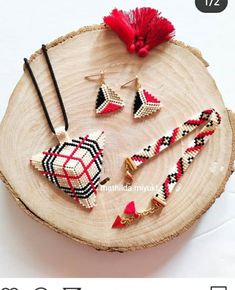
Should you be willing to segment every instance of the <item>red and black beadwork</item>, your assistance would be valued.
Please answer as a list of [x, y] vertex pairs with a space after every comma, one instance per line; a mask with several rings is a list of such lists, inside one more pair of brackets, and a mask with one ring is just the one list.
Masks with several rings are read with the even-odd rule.
[[171, 193], [174, 189], [178, 182], [196, 157], [221, 123], [221, 115], [213, 109], [208, 109], [203, 111], [193, 118], [185, 122], [180, 126], [172, 130], [170, 133], [163, 136], [137, 153], [126, 159], [126, 169], [129, 174], [133, 173], [140, 166], [148, 160], [159, 154], [165, 149], [169, 147], [200, 126], [204, 125], [200, 132], [196, 135], [192, 142], [176, 163], [174, 167], [167, 176], [164, 182], [151, 199], [152, 207], [141, 212], [137, 212], [135, 208], [134, 202], [128, 203], [124, 211], [125, 217], [118, 216], [112, 226], [116, 228], [121, 228], [131, 223], [135, 220], [150, 214], [152, 214], [160, 207], [164, 207]]
[[98, 131], [76, 139], [69, 140], [36, 155], [32, 157], [31, 162], [34, 167], [51, 182], [67, 194], [86, 208], [93, 208], [95, 204], [96, 198], [97, 188], [99, 184], [101, 173], [103, 160], [104, 140], [104, 132]]
[[160, 100], [159, 100], [144, 89], [139, 88], [136, 92], [133, 111], [134, 117], [135, 118], [140, 118], [148, 116], [160, 110], [161, 106]]
[[100, 87], [98, 93], [96, 101], [96, 113], [99, 114], [105, 114], [113, 112], [121, 109], [124, 107], [124, 103], [122, 99], [118, 96], [116, 92], [115, 92], [105, 84], [103, 83]]

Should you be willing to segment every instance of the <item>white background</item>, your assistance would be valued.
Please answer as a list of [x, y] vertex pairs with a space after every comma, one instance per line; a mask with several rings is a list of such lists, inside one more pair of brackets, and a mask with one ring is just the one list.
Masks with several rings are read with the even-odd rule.
[[[123, 254], [98, 252], [88, 247], [82, 246], [77, 243], [57, 234], [36, 222], [29, 217], [18, 207], [2, 184], [0, 184], [0, 277], [7, 277], [235, 277], [235, 177], [231, 176], [225, 192], [210, 210], [186, 233], [172, 241], [159, 247], [136, 252]], [[193, 0], [121, 1], [106, 0], [101, 1], [89, 0], [84, 1], [74, 0], [43, 0], [39, 1], [31, 0], [0, 0], [0, 120], [3, 116], [9, 97], [22, 72], [23, 57], [28, 57], [41, 45], [82, 26], [102, 22], [102, 16], [107, 15], [115, 6], [124, 9], [146, 6], [157, 8], [172, 21], [176, 28], [177, 38], [191, 45], [199, 48], [210, 65], [209, 70], [215, 79], [224, 99], [226, 106], [235, 111], [234, 89], [235, 53], [235, 2], [230, 0], [227, 9], [219, 14], [203, 14], [197, 10]]]
[[[91, 279], [87, 278], [79, 279], [66, 278], [60, 279], [46, 279], [48, 278], [40, 279], [31, 279], [27, 278], [23, 279], [13, 278], [6, 278], [0, 280], [0, 289], [7, 286], [11, 290], [16, 290], [10, 287], [17, 287], [17, 289], [32, 290], [38, 287], [42, 290], [41, 286], [49, 290], [56, 290], [61, 289], [61, 290], [65, 287], [82, 287], [82, 289], [91, 290], [95, 289], [110, 290], [110, 289], [114, 290], [127, 289], [129, 285], [129, 287], [133, 287], [133, 279]], [[143, 279], [135, 279], [135, 290], [142, 290], [147, 288], [149, 290], [156, 290], [156, 281], [158, 289], [165, 290], [179, 289], [184, 290], [210, 290], [211, 286], [227, 286], [227, 290], [234, 289], [235, 279], [214, 279], [210, 278], [206, 279], [162, 279]], [[224, 290], [224, 287], [214, 288], [212, 289], [216, 290]], [[3, 290], [7, 290], [5, 287]]]

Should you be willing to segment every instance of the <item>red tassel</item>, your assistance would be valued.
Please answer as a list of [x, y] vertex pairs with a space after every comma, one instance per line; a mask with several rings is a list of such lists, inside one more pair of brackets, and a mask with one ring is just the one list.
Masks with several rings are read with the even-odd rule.
[[143, 7], [145, 8], [136, 8], [135, 10], [131, 10], [130, 12], [132, 21], [133, 21], [132, 26], [135, 31], [135, 43], [136, 53], [146, 45], [145, 41], [147, 36], [149, 32], [149, 28], [153, 19], [154, 18], [157, 11], [151, 8], [147, 8]]
[[175, 34], [175, 29], [171, 22], [169, 22], [166, 18], [162, 17], [160, 12], [156, 11], [156, 14], [152, 21], [150, 22], [149, 27], [148, 33], [146, 37], [146, 39], [145, 46], [138, 51], [138, 55], [142, 57], [146, 56], [150, 50], [156, 46], [161, 44], [162, 43], [170, 40]]
[[106, 23], [112, 30], [116, 32], [121, 40], [125, 42], [129, 51], [130, 52], [134, 52], [135, 49], [133, 45], [135, 34], [130, 22], [130, 19], [128, 13], [121, 11], [123, 10], [113, 9], [110, 15], [111, 16], [105, 16], [104, 19], [104, 23]]
[[158, 45], [171, 39], [175, 34], [175, 29], [171, 22], [165, 18], [161, 16], [161, 13], [157, 10], [150, 8], [142, 7], [144, 8], [137, 8], [128, 12], [124, 12], [121, 10], [114, 9], [109, 16], [104, 17], [104, 22], [113, 30], [117, 33], [120, 39], [126, 43], [129, 52], [133, 52], [136, 51], [141, 58], [147, 55], [151, 49]]
[[128, 203], [124, 211], [124, 214], [133, 215], [136, 219], [139, 218], [140, 215], [139, 214], [136, 210], [135, 206], [135, 202], [133, 201], [129, 203]]
[[128, 203], [124, 211], [124, 214], [134, 215], [136, 212], [136, 210], [134, 201], [133, 201], [129, 203]]
[[126, 227], [124, 226], [126, 225], [121, 223], [122, 220], [120, 216], [117, 216], [117, 217], [114, 222], [112, 226], [112, 228], [121, 228]]

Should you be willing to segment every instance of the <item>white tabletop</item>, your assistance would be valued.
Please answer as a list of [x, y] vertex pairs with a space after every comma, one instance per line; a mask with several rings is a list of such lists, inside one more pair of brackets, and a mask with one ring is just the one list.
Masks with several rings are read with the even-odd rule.
[[[0, 277], [7, 277], [230, 277], [235, 275], [235, 177], [231, 176], [225, 191], [208, 212], [189, 231], [177, 238], [159, 247], [136, 252], [123, 254], [99, 252], [70, 240], [52, 231], [31, 219], [19, 208], [4, 186], [0, 182], [0, 227], [1, 231], [0, 254]], [[235, 111], [234, 85], [235, 57], [235, 1], [230, 1], [226, 10], [219, 14], [203, 14], [197, 10], [193, 0], [145, 0], [141, 1], [121, 0], [117, 1], [111, 0], [100, 1], [88, 0], [84, 1], [72, 0], [48, 0], [34, 1], [36, 0], [6, 1], [1, 0], [0, 5], [0, 119], [2, 118], [10, 95], [22, 73], [23, 57], [28, 57], [41, 45], [82, 26], [102, 22], [102, 16], [107, 15], [115, 6], [121, 9], [128, 9], [145, 6], [157, 8], [174, 23], [177, 31], [177, 38], [191, 45], [199, 48], [210, 65], [209, 69], [216, 81], [227, 107]]]

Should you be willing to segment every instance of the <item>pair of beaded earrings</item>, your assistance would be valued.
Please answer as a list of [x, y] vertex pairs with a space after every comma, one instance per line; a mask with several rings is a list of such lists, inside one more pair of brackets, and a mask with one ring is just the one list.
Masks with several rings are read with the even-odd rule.
[[[100, 87], [98, 91], [96, 102], [96, 113], [102, 115], [113, 112], [121, 110], [124, 106], [124, 102], [122, 98], [118, 96], [118, 94], [105, 83], [104, 76], [104, 72], [101, 70], [100, 74], [96, 74], [84, 77], [85, 79], [90, 80], [94, 77], [100, 76]], [[136, 91], [133, 109], [133, 114], [134, 118], [142, 118], [150, 115], [157, 112], [161, 107], [161, 103], [159, 99], [151, 94], [145, 89], [143, 89], [140, 83], [138, 76], [136, 76], [133, 80], [129, 81], [121, 86], [121, 88], [126, 87], [129, 83], [135, 82], [135, 87]]]

